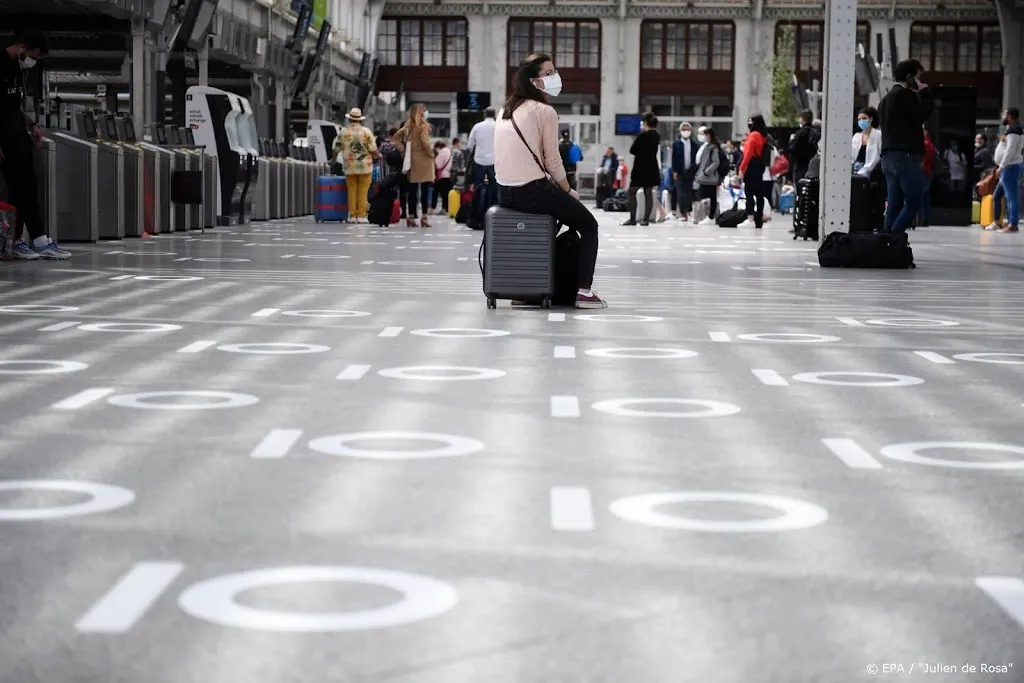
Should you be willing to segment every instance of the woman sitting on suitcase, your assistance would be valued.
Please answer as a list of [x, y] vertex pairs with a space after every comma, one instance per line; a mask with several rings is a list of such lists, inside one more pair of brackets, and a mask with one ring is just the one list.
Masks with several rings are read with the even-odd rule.
[[[869, 228], [873, 231], [879, 230], [883, 227], [887, 190], [886, 181], [880, 165], [882, 140], [882, 135], [879, 125], [879, 116], [877, 110], [872, 107], [867, 107], [860, 110], [857, 121], [859, 131], [852, 137], [853, 175], [868, 179], [870, 186], [869, 193], [870, 199]], [[855, 212], [858, 207], [852, 207]]]
[[494, 135], [495, 165], [499, 204], [504, 207], [524, 212], [551, 216], [559, 223], [579, 234], [577, 308], [603, 308], [607, 305], [592, 289], [598, 250], [598, 223], [592, 213], [580, 202], [578, 193], [570, 188], [558, 148], [559, 140], [558, 117], [547, 98], [557, 96], [561, 90], [561, 79], [548, 55], [534, 52], [520, 65], [514, 80], [514, 90], [498, 114]]

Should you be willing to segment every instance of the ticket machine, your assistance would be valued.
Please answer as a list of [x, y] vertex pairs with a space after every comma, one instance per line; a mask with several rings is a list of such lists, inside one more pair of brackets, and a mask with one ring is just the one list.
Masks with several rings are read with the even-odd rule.
[[101, 116], [98, 120], [91, 111], [83, 110], [77, 113], [79, 131], [81, 136], [97, 144], [98, 152], [97, 175], [95, 179], [98, 195], [99, 239], [122, 239], [125, 235], [125, 175], [124, 150], [118, 143], [117, 132], [112, 120]]
[[218, 161], [218, 180], [217, 195], [220, 199], [217, 220], [217, 225], [236, 225], [242, 210], [242, 202], [248, 177], [247, 166], [248, 149], [242, 147], [238, 132], [238, 117], [241, 112], [241, 106], [238, 97], [219, 89], [207, 86], [191, 86], [186, 92], [186, 123], [192, 129], [196, 145], [204, 147], [206, 153], [216, 157]]
[[236, 120], [238, 129], [239, 143], [246, 151], [245, 160], [246, 180], [241, 201], [241, 210], [239, 214], [239, 224], [247, 224], [251, 222], [253, 215], [253, 203], [259, 189], [259, 154], [255, 122], [251, 105], [248, 99], [236, 95], [241, 110]]
[[322, 164], [333, 162], [333, 145], [340, 132], [340, 127], [331, 121], [323, 120], [312, 120], [307, 123], [307, 131], [306, 135], [309, 147], [314, 152], [316, 162]]
[[[152, 209], [147, 215], [146, 206], [147, 197], [152, 203], [152, 194], [153, 168], [155, 164], [155, 151], [142, 149], [137, 142], [132, 121], [126, 118], [116, 119], [113, 114], [105, 113], [97, 116], [97, 126], [100, 136], [105, 144], [114, 144], [121, 147], [123, 155], [123, 184], [121, 190], [124, 214], [124, 236], [137, 237], [148, 231], [146, 225], [146, 217], [152, 218]], [[150, 171], [147, 176], [147, 162]], [[100, 191], [102, 197], [103, 187]]]
[[167, 132], [163, 124], [155, 123], [149, 125], [149, 134], [146, 140], [138, 143], [141, 148], [154, 155], [154, 184], [153, 221], [151, 234], [159, 234], [185, 230], [185, 209], [171, 203], [171, 185], [173, 171], [178, 170], [179, 158], [175, 151], [167, 147], [168, 141]]

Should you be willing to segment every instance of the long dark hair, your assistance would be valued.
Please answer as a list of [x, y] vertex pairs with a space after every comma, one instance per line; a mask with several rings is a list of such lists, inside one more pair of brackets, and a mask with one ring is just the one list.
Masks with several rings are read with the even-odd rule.
[[767, 128], [765, 120], [763, 116], [759, 114], [755, 114], [750, 117], [750, 121], [752, 125], [752, 130], [757, 132], [763, 135], [767, 135]]
[[532, 100], [544, 103], [548, 101], [546, 95], [532, 83], [532, 79], [538, 78], [543, 64], [552, 61], [551, 57], [544, 53], [531, 53], [520, 65], [515, 75], [513, 92], [504, 103], [502, 115], [502, 119], [511, 119], [513, 112], [523, 103], [528, 100]]
[[719, 140], [714, 130], [710, 127], [705, 127], [704, 133], [706, 138], [706, 142], [710, 145], [719, 145]]

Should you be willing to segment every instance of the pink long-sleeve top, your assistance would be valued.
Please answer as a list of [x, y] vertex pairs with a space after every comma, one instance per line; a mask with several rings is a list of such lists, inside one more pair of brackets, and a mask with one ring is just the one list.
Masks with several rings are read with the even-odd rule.
[[499, 185], [520, 186], [545, 177], [530, 151], [539, 159], [552, 179], [557, 182], [564, 180], [566, 175], [558, 148], [558, 119], [554, 108], [545, 103], [529, 100], [519, 105], [514, 113], [515, 121], [529, 145], [530, 149], [526, 147], [510, 121], [504, 118], [504, 110], [498, 112], [494, 136], [495, 176]]

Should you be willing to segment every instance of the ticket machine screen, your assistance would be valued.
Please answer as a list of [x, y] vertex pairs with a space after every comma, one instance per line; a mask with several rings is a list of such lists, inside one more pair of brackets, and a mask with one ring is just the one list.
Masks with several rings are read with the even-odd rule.
[[125, 140], [128, 142], [136, 142], [136, 137], [132, 120], [130, 119], [124, 119]]
[[91, 112], [83, 112], [81, 119], [83, 130], [81, 131], [86, 139], [95, 139], [97, 136], [96, 122], [94, 116]]
[[167, 133], [170, 144], [175, 145], [180, 145], [181, 143], [179, 131], [176, 127], [172, 127], [167, 129]]
[[157, 143], [160, 145], [166, 145], [168, 142], [166, 131], [163, 125], [158, 124], [154, 127]]
[[106, 140], [115, 141], [119, 140], [115, 119], [111, 116], [106, 116], [102, 118], [104, 130], [104, 137]]
[[181, 129], [184, 131], [185, 143], [189, 145], [195, 145], [195, 142], [193, 130], [190, 128]]

